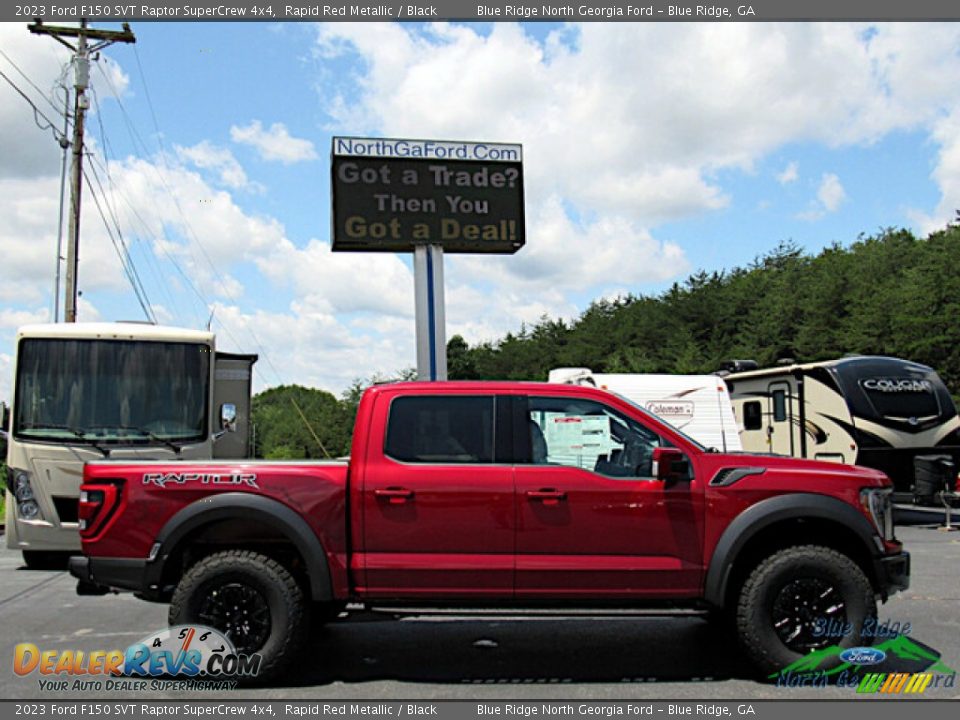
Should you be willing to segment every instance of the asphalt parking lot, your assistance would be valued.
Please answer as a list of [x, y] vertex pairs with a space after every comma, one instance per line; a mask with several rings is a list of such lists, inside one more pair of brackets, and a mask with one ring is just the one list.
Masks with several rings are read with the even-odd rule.
[[[213, 692], [169, 690], [136, 693], [140, 698], [327, 699], [597, 699], [835, 699], [856, 697], [851, 688], [786, 688], [755, 681], [743, 659], [723, 634], [698, 617], [499, 617], [478, 619], [453, 616], [426, 616], [396, 620], [392, 616], [360, 612], [314, 631], [299, 666], [274, 687]], [[21, 678], [12, 671], [15, 644], [29, 642], [43, 649], [103, 650], [122, 649], [166, 625], [166, 606], [143, 602], [130, 595], [77, 597], [73, 579], [64, 572], [26, 570], [18, 553], [3, 549], [0, 555], [0, 695], [7, 699], [130, 698], [129, 692], [57, 691], [41, 690], [36, 673]], [[935, 528], [944, 513], [901, 512], [898, 533], [912, 555], [912, 587], [880, 607], [880, 620], [910, 625], [909, 638], [937, 652], [943, 664], [960, 670], [960, 532], [946, 533]], [[960, 698], [960, 688], [929, 689], [923, 697], [942, 700]]]

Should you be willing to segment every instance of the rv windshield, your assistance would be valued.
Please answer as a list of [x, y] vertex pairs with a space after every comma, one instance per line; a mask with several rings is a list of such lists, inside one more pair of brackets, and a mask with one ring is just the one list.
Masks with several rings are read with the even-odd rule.
[[24, 339], [19, 343], [14, 404], [14, 437], [49, 442], [118, 443], [181, 442], [201, 440], [207, 436], [210, 348], [205, 344], [134, 341], [111, 341], [76, 339]]

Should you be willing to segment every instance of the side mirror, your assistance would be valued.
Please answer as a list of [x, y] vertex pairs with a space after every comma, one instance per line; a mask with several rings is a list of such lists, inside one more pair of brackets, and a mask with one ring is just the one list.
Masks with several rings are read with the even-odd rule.
[[[2, 418], [0, 418], [0, 439], [6, 440], [10, 431], [10, 407], [4, 403], [0, 403], [0, 407], [2, 407]], [[1, 457], [5, 458], [5, 451]]]
[[232, 403], [224, 403], [220, 409], [220, 422], [221, 430], [225, 432], [235, 432], [237, 424], [237, 412], [236, 405]]
[[653, 475], [659, 480], [666, 482], [686, 479], [688, 470], [688, 462], [682, 451], [677, 448], [660, 446], [653, 449]]

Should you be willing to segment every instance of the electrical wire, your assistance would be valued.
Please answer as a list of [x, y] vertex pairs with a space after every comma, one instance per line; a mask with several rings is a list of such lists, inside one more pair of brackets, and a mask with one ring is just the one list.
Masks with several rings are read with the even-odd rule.
[[[157, 174], [172, 200], [186, 230], [186, 235], [200, 251], [218, 282], [222, 293], [227, 299], [236, 304], [236, 300], [230, 292], [225, 280], [207, 252], [205, 247], [194, 230], [180, 204], [177, 194], [172, 191], [163, 175], [157, 169]], [[167, 162], [167, 152], [162, 140], [163, 134], [160, 129], [136, 46], [133, 49], [144, 89], [144, 93], [154, 126], [155, 134], [160, 151], [159, 158], [168, 174], [172, 172]], [[241, 312], [239, 317], [261, 355], [266, 361], [280, 385], [285, 384], [282, 376], [272, 361], [263, 344]], [[319, 439], [318, 435], [295, 399], [290, 397], [291, 402], [327, 458], [331, 456]], [[131, 134], [139, 139], [139, 135], [130, 121], [119, 95], [110, 80], [100, 67], [102, 74], [121, 108]], [[236, 345], [241, 346], [226, 326], [221, 325], [225, 333]], [[253, 370], [264, 379], [258, 367]]]
[[7, 61], [47, 102], [52, 107], [53, 111], [63, 117], [64, 113], [33, 81], [16, 63], [9, 55], [0, 48], [0, 55], [7, 60]]
[[[52, 120], [44, 114], [28, 96], [17, 85], [7, 74], [0, 70], [0, 77], [3, 77], [24, 100], [30, 105], [33, 110], [35, 124], [42, 130], [50, 129], [56, 141], [60, 144], [67, 142], [66, 136], [59, 132]], [[37, 118], [42, 118], [46, 124], [42, 125]]]
[[[101, 148], [104, 158], [102, 164], [95, 153], [90, 153], [89, 157], [99, 168], [106, 177], [110, 198], [120, 197], [132, 211], [133, 215], [140, 223], [145, 235], [152, 236], [152, 232], [134, 208], [130, 201], [114, 182], [110, 167], [111, 161], [112, 147], [104, 128], [98, 94], [94, 88], [92, 94], [100, 135]], [[169, 307], [179, 315], [178, 304], [163, 277], [155, 256], [148, 248], [143, 254], [146, 263], [153, 275], [156, 285], [160, 287], [169, 302]], [[116, 217], [116, 202], [111, 209], [112, 216]], [[159, 242], [154, 237], [154, 246], [160, 246]], [[141, 243], [140, 238], [136, 240]], [[133, 258], [131, 253], [131, 263]]]
[[[114, 236], [114, 231], [102, 207], [97, 193], [93, 188], [85, 167], [82, 174], [86, 180], [90, 194], [93, 198], [105, 228], [121, 263], [122, 268], [147, 319], [156, 324], [156, 319], [147, 296], [135, 267], [131, 263], [119, 226], [115, 228], [118, 235]], [[96, 171], [92, 169], [93, 175], [102, 194], [102, 186]]]

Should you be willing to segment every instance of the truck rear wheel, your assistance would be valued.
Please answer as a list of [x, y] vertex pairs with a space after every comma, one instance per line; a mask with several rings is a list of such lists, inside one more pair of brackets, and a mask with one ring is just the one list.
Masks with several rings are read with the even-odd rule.
[[263, 657], [255, 680], [266, 680], [277, 676], [295, 657], [303, 640], [307, 623], [306, 602], [303, 591], [288, 570], [275, 560], [255, 552], [244, 550], [228, 550], [207, 556], [187, 571], [174, 592], [169, 611], [170, 625], [197, 624], [213, 627], [224, 634], [241, 654], [258, 653]]
[[[872, 586], [860, 567], [848, 557], [832, 549], [819, 546], [796, 546], [779, 551], [762, 561], [751, 573], [741, 589], [737, 606], [736, 624], [740, 642], [753, 663], [766, 675], [777, 673], [803, 657], [832, 646], [852, 647], [870, 643], [863, 635], [864, 621], [876, 617], [876, 600]], [[823, 670], [840, 661], [838, 657], [829, 655], [805, 671]]]

